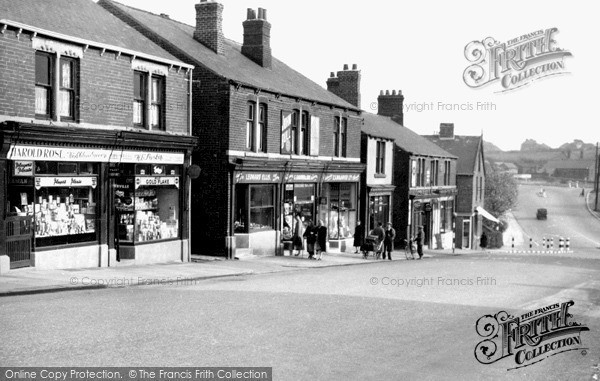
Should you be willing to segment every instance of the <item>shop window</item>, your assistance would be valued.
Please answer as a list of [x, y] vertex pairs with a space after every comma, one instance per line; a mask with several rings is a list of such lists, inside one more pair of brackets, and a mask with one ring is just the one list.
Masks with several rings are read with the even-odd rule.
[[68, 244], [97, 241], [97, 211], [96, 204], [97, 192], [94, 186], [70, 187], [42, 187], [35, 191], [35, 204], [33, 204], [35, 228], [35, 244], [36, 248]]
[[306, 223], [309, 221], [316, 223], [314, 216], [315, 204], [315, 184], [286, 184], [284, 193], [283, 216], [283, 221], [282, 238], [285, 240], [292, 240], [292, 234], [296, 228], [296, 221], [295, 217], [298, 213], [301, 219]]
[[370, 209], [369, 230], [374, 229], [380, 221], [384, 226], [389, 220], [389, 196], [374, 196], [370, 198]]
[[272, 230], [274, 227], [274, 186], [270, 185], [250, 185], [250, 208], [249, 231], [252, 232], [263, 230]]
[[61, 175], [68, 175], [77, 174], [78, 172], [79, 167], [78, 163], [64, 162], [66, 163], [58, 163], [58, 174]]
[[179, 238], [179, 219], [180, 191], [178, 187], [178, 177], [167, 177], [161, 178], [163, 185], [139, 185], [144, 183], [140, 177], [125, 177], [116, 182], [114, 186], [114, 196], [118, 222], [118, 237], [121, 243], [138, 243]]
[[453, 202], [454, 201], [450, 200], [440, 202], [440, 210], [441, 224], [440, 229], [441, 233], [450, 232], [452, 231], [453, 211]]
[[329, 184], [324, 184], [323, 191], [324, 196], [328, 202], [326, 207], [321, 206], [320, 213], [320, 217], [327, 224], [329, 239], [342, 239], [352, 237], [356, 223], [357, 214], [356, 205], [357, 196], [356, 191], [356, 184], [344, 183], [333, 183]]

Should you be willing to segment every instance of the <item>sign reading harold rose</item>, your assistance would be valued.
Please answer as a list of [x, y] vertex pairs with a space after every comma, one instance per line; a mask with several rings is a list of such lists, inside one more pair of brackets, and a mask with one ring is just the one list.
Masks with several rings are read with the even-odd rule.
[[481, 41], [473, 41], [466, 45], [464, 53], [466, 58], [472, 64], [464, 70], [463, 77], [464, 81], [469, 87], [479, 88], [499, 81], [502, 88], [500, 92], [510, 91], [518, 88], [545, 77], [566, 74], [564, 58], [572, 55], [569, 51], [559, 48], [555, 39], [558, 28], [550, 28], [545, 30], [541, 29], [512, 39], [504, 43], [500, 43], [491, 37], [486, 38]]
[[117, 149], [113, 150], [64, 147], [55, 147], [35, 146], [16, 144], [11, 144], [7, 157], [10, 160], [32, 160], [55, 161], [91, 162], [134, 163], [184, 164], [184, 153], [179, 153], [141, 151], [130, 151]]

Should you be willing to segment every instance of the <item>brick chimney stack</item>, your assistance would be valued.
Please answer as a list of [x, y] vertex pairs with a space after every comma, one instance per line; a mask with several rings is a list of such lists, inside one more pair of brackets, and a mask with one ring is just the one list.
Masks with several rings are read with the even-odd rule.
[[404, 123], [403, 116], [403, 105], [404, 97], [401, 90], [395, 91], [397, 90], [392, 90], [391, 95], [389, 89], [384, 92], [382, 89], [378, 98], [378, 115], [387, 116], [393, 120], [401, 125], [405, 124]]
[[262, 8], [258, 8], [258, 12], [253, 11], [250, 7], [247, 11], [247, 20], [243, 22], [244, 36], [243, 40], [242, 53], [247, 57], [262, 67], [272, 69], [272, 55], [270, 45], [270, 35], [271, 25], [267, 20], [267, 10]]
[[440, 130], [439, 135], [440, 139], [454, 139], [454, 124], [452, 123], [441, 123], [440, 126]]
[[338, 71], [336, 76], [334, 72], [331, 72], [330, 77], [327, 81], [327, 90], [335, 94], [360, 109], [361, 105], [360, 83], [361, 75], [357, 67], [357, 64], [353, 64], [350, 71], [348, 64], [344, 64], [343, 71]]
[[200, 0], [200, 3], [195, 5], [196, 11], [196, 29], [194, 32], [194, 38], [218, 54], [224, 54], [224, 36], [222, 30], [222, 21], [223, 5], [212, 0]]

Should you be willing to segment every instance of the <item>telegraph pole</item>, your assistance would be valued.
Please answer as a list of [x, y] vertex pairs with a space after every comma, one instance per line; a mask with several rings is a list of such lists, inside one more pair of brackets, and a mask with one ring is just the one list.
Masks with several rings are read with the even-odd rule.
[[595, 184], [594, 189], [595, 187], [595, 205], [594, 210], [598, 212], [598, 193], [600, 192], [599, 185], [599, 169], [600, 161], [599, 152], [599, 148], [598, 141], [596, 146], [595, 167]]

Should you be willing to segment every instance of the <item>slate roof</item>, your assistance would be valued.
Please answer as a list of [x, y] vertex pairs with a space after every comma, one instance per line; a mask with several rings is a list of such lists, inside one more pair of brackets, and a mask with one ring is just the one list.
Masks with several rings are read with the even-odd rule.
[[165, 59], [179, 61], [178, 59], [151, 41], [134, 29], [91, 0], [0, 0], [0, 19], [13, 21], [54, 32], [95, 42], [123, 48]]
[[394, 139], [397, 146], [410, 154], [440, 157], [456, 158], [457, 156], [446, 151], [422, 136], [403, 126], [395, 122], [389, 117], [363, 112], [364, 122], [362, 128], [362, 132], [373, 136]]
[[[252, 61], [241, 53], [241, 44], [224, 37], [224, 55], [219, 55], [193, 38], [195, 27], [142, 10], [131, 7], [109, 0], [102, 0], [97, 3], [110, 9], [115, 7], [142, 27], [172, 43], [193, 62], [187, 62], [198, 66], [202, 66], [222, 77], [263, 90], [337, 106], [353, 110], [360, 111], [357, 107], [347, 102], [283, 63], [273, 56], [272, 61], [272, 69], [266, 69]], [[190, 3], [190, 12], [196, 12]]]
[[457, 175], [473, 175], [480, 144], [483, 148], [482, 141], [482, 136], [465, 136], [455, 135], [454, 139], [440, 139], [439, 135], [424, 135], [423, 137], [445, 150], [458, 157], [457, 166]]

